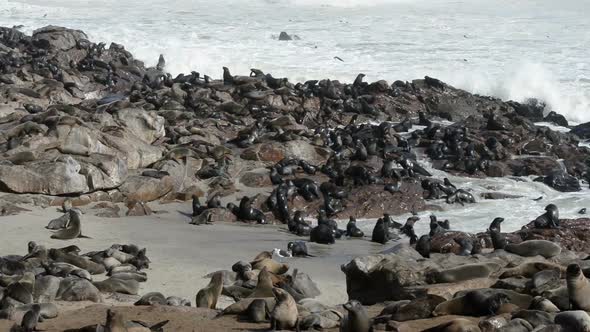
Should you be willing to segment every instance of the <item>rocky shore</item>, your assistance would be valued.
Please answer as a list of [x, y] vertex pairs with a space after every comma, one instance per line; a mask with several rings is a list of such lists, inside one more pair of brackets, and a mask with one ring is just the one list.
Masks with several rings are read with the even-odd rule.
[[[590, 138], [589, 123], [571, 127], [563, 116], [546, 110], [542, 101], [514, 102], [470, 94], [430, 77], [409, 82], [364, 82], [360, 73], [351, 85], [327, 79], [296, 84], [254, 68], [248, 76], [233, 76], [226, 67], [220, 80], [195, 72], [171, 77], [161, 56], [156, 67], [147, 67], [120, 44], [93, 43], [82, 31], [50, 26], [26, 35], [14, 28], [0, 28], [0, 215], [9, 218], [44, 209], [61, 211], [56, 218], [47, 218], [47, 237], [24, 241], [0, 260], [1, 287], [0, 326], [25, 331], [32, 324], [49, 331], [87, 331], [97, 324], [132, 330], [259, 330], [276, 321], [280, 329], [320, 329], [417, 331], [590, 331], [590, 316], [574, 309], [590, 310], [578, 294], [586, 295], [589, 218], [563, 219], [553, 206], [520, 231], [503, 233], [496, 218], [485, 233], [471, 234], [453, 228], [452, 221], [430, 219], [430, 235], [415, 234], [416, 217], [397, 223], [391, 216], [437, 210], [449, 204], [472, 205], [483, 199], [511, 199], [510, 195], [492, 192], [476, 198], [471, 191], [431, 174], [428, 167], [464, 177], [508, 177], [520, 182], [525, 175], [560, 192], [576, 192], [589, 185], [590, 150], [579, 143]], [[169, 214], [193, 228], [245, 224], [287, 232], [289, 254], [307, 258], [293, 258], [267, 251], [240, 252], [238, 260], [204, 273], [211, 282], [178, 297], [141, 286], [150, 279], [151, 249], [125, 242], [134, 240], [116, 235], [117, 244], [86, 231], [85, 219], [114, 220], [130, 217], [154, 217]], [[353, 258], [342, 265], [349, 301], [344, 306], [313, 300], [325, 291], [296, 260], [321, 260], [323, 249], [346, 239], [394, 245], [381, 248], [371, 243], [371, 255]], [[356, 219], [379, 219], [371, 235], [357, 228]], [[536, 122], [549, 122], [570, 130], [557, 131]], [[98, 242], [92, 249], [84, 247], [84, 236]], [[336, 220], [349, 220], [346, 230], [340, 229]], [[131, 321], [137, 316], [146, 321], [145, 326]], [[180, 203], [187, 212], [174, 210]], [[104, 304], [88, 307], [86, 301]]]

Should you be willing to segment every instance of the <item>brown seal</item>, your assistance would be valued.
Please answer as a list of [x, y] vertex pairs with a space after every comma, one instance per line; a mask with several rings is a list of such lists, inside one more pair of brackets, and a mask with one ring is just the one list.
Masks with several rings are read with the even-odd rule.
[[268, 271], [267, 267], [263, 267], [258, 276], [258, 282], [254, 291], [247, 298], [258, 298], [271, 297], [275, 294], [272, 292], [273, 286], [272, 274]]
[[277, 301], [275, 306], [270, 315], [271, 326], [271, 330], [289, 330], [294, 329], [299, 332], [298, 310], [296, 302], [289, 293], [282, 289], [278, 288], [274, 288], [273, 293]]
[[367, 313], [366, 311], [360, 302], [356, 300], [351, 300], [342, 306], [347, 310], [348, 314], [341, 324], [340, 332], [368, 332], [372, 331], [372, 327]]
[[37, 324], [39, 320], [41, 311], [41, 308], [39, 304], [33, 304], [30, 310], [26, 312], [23, 318], [21, 323], [21, 327], [23, 331], [35, 331], [36, 329]]
[[481, 332], [481, 330], [476, 323], [470, 320], [462, 318], [458, 318], [450, 321], [425, 330], [422, 332]]
[[579, 310], [590, 311], [590, 283], [583, 273], [579, 265], [577, 264], [571, 264], [567, 267], [566, 276], [566, 280], [569, 299], [573, 310]]
[[57, 231], [51, 235], [51, 238], [56, 239], [68, 240], [77, 238], [81, 237], [82, 238], [87, 238], [87, 236], [82, 235], [81, 230], [81, 219], [80, 221], [81, 214], [80, 210], [76, 209], [70, 209], [69, 213], [70, 215], [69, 221], [66, 227]]
[[213, 275], [209, 284], [204, 288], [199, 291], [196, 296], [196, 306], [203, 308], [215, 309], [219, 298], [222, 292], [223, 288], [223, 274], [218, 272]]
[[252, 268], [255, 270], [261, 270], [266, 267], [268, 271], [274, 274], [278, 275], [286, 273], [289, 269], [289, 268], [288, 264], [280, 263], [272, 259], [267, 258], [263, 258], [263, 259], [255, 261], [252, 262]]

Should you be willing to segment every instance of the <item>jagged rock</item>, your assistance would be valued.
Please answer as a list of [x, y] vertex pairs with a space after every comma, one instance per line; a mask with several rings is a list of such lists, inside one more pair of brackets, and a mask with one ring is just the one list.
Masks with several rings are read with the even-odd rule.
[[329, 152], [323, 148], [312, 146], [309, 142], [297, 140], [295, 141], [290, 141], [285, 143], [273, 142], [257, 144], [243, 151], [241, 155], [241, 158], [248, 160], [268, 161], [277, 162], [285, 158], [293, 158], [302, 159], [315, 164], [320, 164], [326, 161], [327, 157], [329, 156]]
[[66, 51], [76, 46], [79, 40], [88, 38], [85, 33], [79, 30], [73, 30], [61, 27], [53, 26], [48, 26], [38, 29], [33, 32], [33, 43], [38, 47], [45, 48], [49, 48], [51, 47], [59, 51]]
[[128, 210], [126, 213], [127, 216], [147, 216], [152, 214], [153, 213], [149, 206], [148, 207], [147, 203], [135, 201], [130, 201], [127, 206]]

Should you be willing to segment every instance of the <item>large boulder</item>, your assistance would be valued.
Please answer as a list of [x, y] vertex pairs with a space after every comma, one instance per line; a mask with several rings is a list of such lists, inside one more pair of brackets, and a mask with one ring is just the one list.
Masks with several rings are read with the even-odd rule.
[[126, 197], [128, 201], [147, 202], [157, 200], [165, 195], [173, 189], [173, 179], [169, 176], [165, 176], [161, 178], [157, 178], [137, 175], [131, 176], [119, 187], [119, 191]]
[[165, 122], [164, 118], [158, 115], [154, 112], [150, 112], [140, 109], [125, 108], [127, 109], [121, 109], [114, 113], [115, 120], [123, 127], [145, 142], [150, 144], [162, 137], [165, 136], [165, 130], [164, 126]]
[[76, 194], [87, 192], [89, 190], [86, 176], [80, 173], [82, 167], [80, 163], [70, 156], [64, 156], [55, 161], [47, 160], [43, 160], [29, 164], [25, 166], [17, 165], [8, 165], [4, 164], [0, 165], [0, 190], [18, 193], [36, 193], [53, 195]]
[[277, 162], [285, 158], [293, 158], [302, 159], [315, 164], [320, 164], [326, 161], [329, 156], [329, 153], [326, 149], [314, 146], [308, 142], [301, 140], [285, 142], [287, 143], [275, 142], [263, 143], [257, 144], [243, 151], [241, 157], [246, 160], [263, 161]]
[[79, 30], [74, 30], [56, 26], [50, 26], [52, 25], [35, 30], [32, 37], [33, 42], [36, 46], [48, 49], [51, 48], [57, 51], [66, 51], [76, 46], [78, 41], [79, 40], [88, 38], [85, 33]]

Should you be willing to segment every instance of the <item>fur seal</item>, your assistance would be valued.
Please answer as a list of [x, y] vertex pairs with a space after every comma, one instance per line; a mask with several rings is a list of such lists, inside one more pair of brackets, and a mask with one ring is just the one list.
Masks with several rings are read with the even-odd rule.
[[546, 258], [550, 258], [559, 255], [561, 252], [561, 247], [557, 244], [550, 241], [544, 240], [529, 240], [516, 244], [508, 244], [504, 247], [506, 251], [512, 253], [525, 257], [530, 257], [539, 255]]
[[354, 217], [350, 216], [345, 235], [351, 237], [363, 238], [364, 234], [356, 225], [356, 220]]
[[335, 239], [333, 229], [334, 228], [325, 223], [319, 223], [319, 221], [317, 226], [313, 228], [310, 233], [310, 241], [322, 244], [335, 244]]
[[504, 218], [498, 217], [492, 221], [492, 222], [489, 227], [490, 236], [491, 238], [494, 250], [505, 249], [507, 242], [505, 237], [501, 232], [501, 224], [504, 220]]
[[297, 241], [293, 242], [289, 242], [287, 247], [289, 251], [291, 251], [292, 256], [295, 257], [315, 257], [315, 256], [308, 254], [306, 243], [302, 241]]
[[478, 326], [475, 322], [464, 318], [457, 318], [447, 322], [443, 323], [431, 328], [425, 330], [422, 332], [482, 332]]
[[422, 235], [418, 240], [416, 244], [416, 251], [418, 251], [422, 257], [426, 258], [430, 258], [431, 244], [431, 240], [429, 235]]
[[582, 215], [587, 213], [587, 208], [583, 208], [579, 210], [578, 213], [578, 214], [582, 214]]
[[142, 296], [139, 300], [134, 303], [135, 306], [153, 305], [157, 304], [160, 305], [164, 305], [166, 304], [166, 300], [163, 294], [158, 292], [151, 292]]
[[453, 315], [480, 316], [494, 315], [499, 311], [503, 304], [511, 302], [509, 296], [501, 292], [489, 294], [480, 290], [475, 290], [473, 291], [469, 291], [463, 295], [441, 303], [437, 305], [432, 314], [435, 316]]
[[65, 228], [68, 223], [70, 219], [70, 215], [69, 210], [62, 215], [62, 216], [55, 219], [51, 220], [45, 228], [47, 229], [54, 230]]
[[119, 293], [133, 295], [137, 295], [139, 288], [139, 282], [135, 280], [131, 279], [127, 280], [118, 279], [118, 278], [111, 277], [107, 279], [99, 282], [93, 282], [93, 285], [103, 293]]
[[590, 332], [590, 317], [586, 311], [580, 310], [576, 310], [572, 311], [567, 311], [559, 313], [555, 316], [555, 323], [563, 327], [568, 330], [579, 332]]
[[259, 323], [267, 321], [267, 319], [270, 313], [267, 303], [264, 299], [254, 299], [247, 308], [245, 314], [246, 318], [251, 322], [255, 323]]
[[21, 324], [22, 331], [27, 332], [35, 331], [36, 329], [37, 323], [39, 322], [40, 318], [41, 306], [38, 304], [33, 304], [30, 310], [26, 312], [24, 316], [23, 317]]
[[371, 241], [383, 244], [385, 244], [389, 241], [391, 236], [389, 231], [388, 222], [385, 218], [379, 218], [376, 223], [373, 230], [372, 234], [372, 238]]
[[207, 208], [201, 205], [199, 197], [197, 195], [193, 195], [192, 198], [192, 216], [195, 217], [199, 215], [204, 212]]
[[51, 235], [51, 238], [55, 239], [68, 240], [76, 238], [89, 238], [86, 236], [82, 235], [81, 230], [81, 211], [77, 209], [71, 209], [69, 212], [70, 218], [69, 222], [65, 228], [57, 231]]
[[577, 310], [581, 310], [590, 311], [590, 283], [583, 273], [579, 265], [577, 264], [571, 264], [567, 267], [566, 274], [566, 281], [569, 299], [573, 309]]
[[466, 264], [440, 271], [434, 271], [428, 274], [428, 278], [431, 283], [451, 283], [473, 279], [480, 278], [486, 278], [499, 271], [502, 267], [498, 264], [489, 262], [487, 263]]
[[544, 298], [540, 296], [536, 296], [531, 303], [529, 310], [537, 310], [550, 313], [556, 313], [562, 311], [549, 300]]
[[536, 218], [534, 222], [535, 228], [559, 228], [559, 212], [557, 206], [553, 204], [550, 204], [545, 207], [546, 212], [542, 215]]
[[251, 262], [253, 270], [261, 270], [266, 267], [268, 271], [276, 275], [280, 275], [286, 273], [290, 267], [286, 264], [277, 262], [272, 259], [272, 253], [270, 258], [264, 258]]
[[294, 329], [299, 332], [299, 325], [297, 304], [289, 293], [282, 289], [278, 288], [274, 288], [272, 292], [275, 297], [277, 302], [270, 316], [270, 328], [272, 331], [281, 330], [289, 330]]
[[359, 301], [355, 300], [351, 300], [343, 305], [344, 309], [348, 312], [347, 316], [343, 320], [341, 324], [340, 331], [343, 332], [372, 332], [373, 330], [372, 326], [367, 313], [365, 309]]
[[506, 269], [500, 276], [500, 278], [518, 277], [522, 277], [531, 278], [537, 273], [543, 271], [556, 271], [559, 275], [566, 271], [559, 265], [548, 262], [525, 262], [513, 268]]
[[267, 267], [263, 267], [260, 272], [258, 276], [258, 281], [254, 290], [247, 298], [257, 298], [272, 297], [273, 295], [272, 291], [273, 287], [272, 274], [268, 271]]
[[217, 305], [217, 302], [221, 294], [223, 287], [223, 274], [218, 272], [213, 275], [209, 284], [204, 288], [199, 291], [196, 296], [196, 306], [203, 308], [215, 309]]

